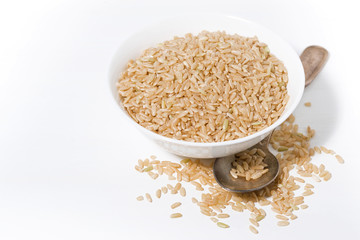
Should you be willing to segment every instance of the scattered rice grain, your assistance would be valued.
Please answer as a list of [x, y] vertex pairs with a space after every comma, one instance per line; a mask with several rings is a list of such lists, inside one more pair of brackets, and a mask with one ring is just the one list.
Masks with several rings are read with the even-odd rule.
[[156, 192], [156, 197], [159, 198], [161, 197], [161, 189], [158, 189]]
[[180, 206], [182, 204], [180, 202], [176, 202], [172, 204], [171, 207], [173, 209], [174, 209]]
[[309, 189], [305, 191], [305, 193], [304, 191], [302, 195], [305, 196], [309, 196], [315, 193]]
[[147, 202], [152, 202], [152, 198], [150, 194], [148, 193], [145, 194], [147, 200], [149, 201]]
[[339, 155], [335, 155], [336, 158], [339, 163], [342, 164], [344, 163], [344, 159]]
[[254, 220], [256, 219], [250, 218], [249, 219], [249, 220], [254, 226], [259, 227], [259, 225], [258, 221]]
[[183, 216], [181, 213], [174, 213], [170, 215], [170, 218], [179, 218]]
[[228, 218], [231, 216], [228, 214], [218, 214], [217, 217], [220, 218]]
[[252, 233], [257, 234], [258, 234], [258, 231], [254, 226], [250, 225], [249, 228]]
[[276, 215], [276, 219], [277, 217], [278, 219], [288, 221], [289, 220], [288, 217], [281, 215]]
[[217, 222], [217, 226], [223, 228], [229, 228], [229, 225], [226, 224], [221, 222]]
[[279, 226], [288, 226], [289, 225], [289, 221], [280, 221], [276, 224]]
[[181, 187], [180, 190], [180, 195], [183, 197], [187, 196], [186, 195], [186, 191], [184, 187]]
[[165, 194], [168, 192], [168, 188], [164, 186], [164, 187], [161, 188], [162, 193]]
[[138, 196], [136, 199], [139, 201], [143, 201], [144, 199], [144, 197], [142, 196]]

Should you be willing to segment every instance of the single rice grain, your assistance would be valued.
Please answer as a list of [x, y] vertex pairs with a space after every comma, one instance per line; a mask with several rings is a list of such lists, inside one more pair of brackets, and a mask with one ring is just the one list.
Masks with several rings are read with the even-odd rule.
[[344, 163], [344, 159], [339, 155], [335, 155], [336, 158], [339, 163], [342, 164]]
[[179, 218], [183, 216], [181, 213], [174, 213], [170, 215], [170, 218]]
[[177, 183], [174, 188], [175, 191], [179, 191], [182, 185], [180, 184], [182, 183]]
[[249, 219], [249, 220], [254, 226], [259, 227], [259, 225], [258, 221], [254, 220], [256, 219], [250, 218]]
[[230, 216], [231, 215], [227, 214], [221, 213], [223, 214], [218, 214], [217, 217], [220, 218], [229, 218]]
[[301, 178], [297, 177], [295, 177], [294, 180], [302, 183], [305, 183], [305, 180]]
[[145, 194], [147, 200], [149, 201], [147, 202], [152, 202], [152, 198], [150, 194], [148, 193]]
[[171, 207], [173, 209], [177, 208], [177, 207], [181, 206], [181, 203], [180, 202], [176, 202], [172, 204]]
[[280, 221], [276, 224], [279, 226], [288, 226], [289, 225], [289, 221]]
[[329, 171], [324, 177], [323, 179], [326, 181], [330, 180], [332, 176], [332, 175]]
[[252, 233], [257, 234], [258, 234], [258, 231], [254, 226], [250, 225], [249, 228]]
[[161, 197], [161, 189], [158, 189], [156, 192], [156, 197], [159, 198]]
[[162, 189], [161, 190], [163, 194], [166, 194], [168, 192], [168, 188], [165, 186], [160, 188]]
[[259, 215], [255, 217], [255, 219], [258, 223], [259, 222], [265, 218], [265, 215]]
[[183, 197], [187, 196], [186, 195], [186, 191], [184, 187], [181, 187], [180, 190], [180, 195]]
[[315, 193], [309, 189], [307, 190], [301, 194], [304, 196], [309, 196]]
[[144, 199], [144, 197], [142, 196], [138, 196], [136, 199], [139, 201], [143, 201]]
[[285, 220], [285, 221], [289, 220], [286, 216], [280, 215], [276, 215], [276, 219], [277, 218], [281, 220]]
[[229, 228], [229, 225], [226, 224], [222, 222], [217, 222], [217, 226], [223, 228]]

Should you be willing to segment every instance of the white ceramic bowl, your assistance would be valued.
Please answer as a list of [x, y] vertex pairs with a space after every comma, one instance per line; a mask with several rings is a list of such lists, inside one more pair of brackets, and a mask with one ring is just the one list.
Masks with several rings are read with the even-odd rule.
[[[246, 149], [256, 144], [263, 139], [275, 128], [287, 119], [290, 114], [294, 111], [302, 96], [304, 88], [305, 78], [302, 64], [298, 56], [291, 46], [277, 35], [266, 28], [257, 24], [241, 18], [221, 15], [207, 14], [198, 14], [196, 15], [185, 15], [171, 18], [147, 27], [141, 31], [133, 35], [123, 42], [114, 56], [110, 67], [109, 76], [109, 81], [112, 94], [115, 100], [119, 104], [119, 109], [126, 120], [131, 123], [146, 136], [154, 141], [168, 151], [177, 155], [195, 158], [215, 158], [230, 155]], [[203, 30], [213, 31], [224, 30], [230, 34], [237, 34], [250, 37], [257, 36], [260, 41], [268, 44], [270, 51], [278, 57], [284, 64], [288, 71], [289, 81], [287, 88], [290, 99], [281, 117], [273, 124], [267, 128], [246, 137], [229, 141], [213, 143], [200, 143], [188, 142], [165, 137], [148, 130], [135, 122], [127, 113], [122, 106], [116, 88], [116, 83], [119, 78], [120, 74], [125, 68], [128, 60], [137, 58], [141, 54], [143, 50], [166, 40], [172, 39], [175, 35], [182, 36], [189, 32], [195, 34]]]

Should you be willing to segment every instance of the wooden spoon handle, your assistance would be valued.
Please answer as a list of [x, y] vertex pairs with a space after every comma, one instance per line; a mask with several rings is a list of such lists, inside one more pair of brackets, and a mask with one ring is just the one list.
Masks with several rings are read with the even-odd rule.
[[305, 73], [305, 87], [309, 85], [311, 83], [321, 70], [325, 64], [328, 58], [328, 52], [325, 48], [318, 46], [309, 46], [304, 50], [300, 56], [304, 69]]

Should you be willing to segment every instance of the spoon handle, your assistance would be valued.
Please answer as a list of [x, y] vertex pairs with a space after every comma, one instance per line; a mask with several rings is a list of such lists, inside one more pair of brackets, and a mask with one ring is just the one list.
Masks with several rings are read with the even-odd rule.
[[305, 74], [305, 87], [309, 85], [315, 78], [321, 70], [325, 64], [328, 58], [328, 52], [325, 48], [318, 46], [309, 46], [304, 50], [300, 56], [301, 62], [302, 62]]

